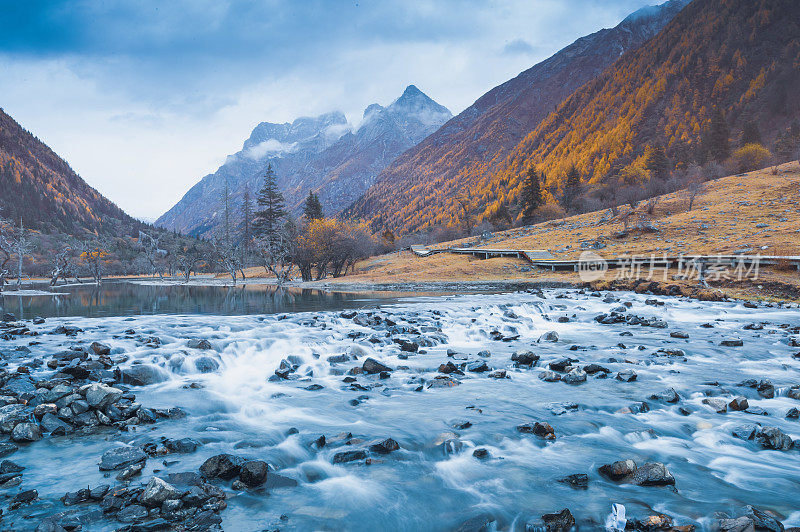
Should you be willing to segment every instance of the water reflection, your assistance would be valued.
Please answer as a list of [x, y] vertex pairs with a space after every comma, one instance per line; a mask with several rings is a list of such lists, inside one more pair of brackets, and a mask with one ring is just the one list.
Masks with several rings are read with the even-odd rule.
[[92, 284], [61, 287], [53, 295], [20, 297], [7, 292], [0, 297], [0, 311], [14, 313], [18, 318], [79, 316], [92, 317], [163, 314], [208, 314], [233, 315], [282, 313], [340, 309], [370, 306], [396, 299], [399, 294], [375, 293], [350, 293], [256, 285], [225, 286], [142, 285], [122, 281], [108, 282], [98, 286]]

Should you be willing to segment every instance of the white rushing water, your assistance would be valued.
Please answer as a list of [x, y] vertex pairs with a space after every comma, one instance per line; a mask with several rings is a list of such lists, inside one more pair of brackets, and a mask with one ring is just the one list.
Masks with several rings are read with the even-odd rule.
[[[112, 346], [112, 356], [128, 356], [124, 365], [147, 364], [159, 368], [164, 382], [132, 388], [142, 404], [161, 407], [182, 406], [190, 415], [180, 421], [164, 421], [121, 437], [135, 444], [160, 436], [197, 438], [204, 446], [172, 463], [150, 460], [141, 481], [159, 472], [195, 471], [206, 458], [222, 452], [265, 460], [280, 474], [297, 480], [298, 486], [262, 491], [230, 492], [222, 523], [225, 530], [450, 530], [474, 515], [491, 514], [498, 529], [510, 529], [568, 507], [578, 522], [601, 528], [614, 503], [624, 504], [629, 518], [666, 512], [678, 523], [708, 527], [715, 512], [735, 513], [746, 504], [780, 515], [785, 525], [800, 525], [796, 493], [800, 485], [799, 450], [771, 450], [731, 434], [738, 426], [759, 424], [778, 428], [793, 439], [800, 439], [800, 423], [784, 415], [800, 402], [787, 396], [789, 387], [800, 383], [800, 347], [792, 347], [800, 321], [797, 308], [745, 308], [741, 303], [712, 303], [656, 297], [663, 305], [644, 304], [648, 296], [627, 293], [593, 294], [555, 289], [541, 295], [529, 293], [418, 298], [358, 313], [314, 312], [272, 316], [145, 316], [133, 318], [51, 319], [35, 328], [43, 333], [64, 322], [84, 329], [75, 340], [44, 333], [31, 348], [30, 357], [42, 357], [73, 344], [101, 341]], [[43, 500], [105, 481], [95, 464], [110, 444], [103, 436], [49, 438], [14, 455], [14, 460], [26, 466], [25, 483], [37, 487]], [[674, 488], [615, 483], [599, 474], [598, 466], [627, 458], [664, 463], [675, 478]], [[605, 380], [590, 374], [585, 383], [573, 385], [539, 379], [549, 363], [566, 357], [580, 368], [595, 362], [611, 371]], [[452, 375], [460, 385], [429, 388], [441, 363], [485, 362], [493, 370], [506, 369], [508, 378], [493, 378], [487, 372]], [[332, 464], [336, 452], [365, 448], [363, 442], [390, 437], [400, 443], [399, 451], [343, 464]], [[666, 327], [598, 323], [594, 317], [630, 303], [623, 313], [666, 322]], [[394, 369], [389, 377], [357, 374], [353, 383], [343, 382], [348, 371], [370, 357]], [[711, 395], [729, 401], [740, 395], [747, 397], [751, 411], [716, 412], [702, 401]], [[547, 421], [555, 429], [555, 441], [517, 431], [518, 424]], [[775, 398], [765, 398], [741, 381], [769, 379], [775, 385]], [[516, 367], [510, 356], [526, 350], [541, 356], [536, 368]], [[588, 489], [575, 489], [557, 480], [575, 472], [589, 475]], [[649, 398], [671, 387], [681, 397], [675, 404]], [[285, 359], [297, 367], [286, 380], [273, 377]], [[419, 342], [419, 352], [403, 352], [395, 339]], [[632, 383], [617, 380], [616, 373], [632, 369], [638, 376]], [[207, 339], [212, 349], [189, 349], [189, 340]], [[1, 351], [29, 343], [29, 338], [0, 343]], [[357, 439], [348, 446], [335, 441], [344, 431]], [[646, 401], [648, 412], [632, 413], [628, 406]], [[721, 341], [740, 337], [742, 347], [723, 347]], [[140, 336], [160, 338], [158, 347], [141, 343]], [[323, 434], [330, 443], [320, 449], [312, 443]], [[558, 334], [558, 341], [539, 339], [551, 330]], [[487, 449], [489, 458], [473, 457], [476, 448]], [[671, 337], [674, 331], [686, 332], [688, 339]]]

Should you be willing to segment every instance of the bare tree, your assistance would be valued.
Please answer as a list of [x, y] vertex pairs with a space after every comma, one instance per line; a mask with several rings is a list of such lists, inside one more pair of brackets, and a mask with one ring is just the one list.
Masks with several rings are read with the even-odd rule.
[[65, 283], [71, 272], [77, 280], [77, 274], [74, 273], [74, 265], [72, 262], [72, 254], [73, 250], [71, 245], [65, 245], [57, 252], [53, 258], [53, 266], [51, 270], [51, 277], [50, 286], [55, 286], [57, 283], [59, 278], [63, 278]]
[[23, 273], [23, 267], [24, 257], [30, 255], [34, 248], [33, 242], [26, 236], [25, 230], [21, 218], [20, 223], [12, 242], [12, 249], [17, 258], [17, 291], [21, 288]]
[[13, 246], [13, 239], [11, 235], [11, 222], [1, 217], [0, 218], [0, 293], [2, 293], [9, 272], [6, 267], [12, 258]]
[[202, 249], [198, 246], [194, 244], [181, 246], [177, 252], [172, 254], [176, 256], [179, 269], [183, 272], [185, 283], [188, 283], [192, 272], [195, 271], [198, 266], [204, 259], [204, 254]]
[[256, 240], [256, 249], [264, 267], [276, 277], [278, 287], [282, 286], [287, 280], [291, 280], [290, 276], [293, 265], [292, 259], [295, 249], [295, 242], [296, 236], [293, 224], [287, 224], [270, 238], [260, 238]]
[[218, 239], [213, 242], [214, 256], [216, 261], [227, 274], [231, 276], [232, 282], [236, 286], [238, 272], [241, 270], [240, 254], [237, 246], [230, 241], [226, 241], [223, 239]]

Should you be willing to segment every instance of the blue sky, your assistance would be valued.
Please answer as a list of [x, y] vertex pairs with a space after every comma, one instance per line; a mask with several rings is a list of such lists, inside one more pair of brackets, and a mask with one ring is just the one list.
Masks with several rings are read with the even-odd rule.
[[67, 160], [82, 177], [134, 216], [152, 220], [172, 206], [200, 177], [215, 170], [228, 154], [237, 151], [253, 127], [261, 121], [280, 122], [337, 109], [355, 121], [369, 103], [388, 104], [412, 83], [457, 114], [487, 91], [587, 33], [615, 25], [630, 12], [657, 0], [444, 0], [438, 1], [204, 0], [56, 1], [0, 0], [0, 106]]

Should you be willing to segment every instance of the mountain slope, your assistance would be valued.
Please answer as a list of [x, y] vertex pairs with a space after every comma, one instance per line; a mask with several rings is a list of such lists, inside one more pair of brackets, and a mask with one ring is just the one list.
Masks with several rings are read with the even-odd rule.
[[142, 224], [124, 213], [121, 209], [90, 186], [71, 169], [68, 164], [37, 138], [23, 128], [11, 117], [0, 109], [0, 210], [0, 215], [17, 222], [22, 218], [26, 227], [48, 232], [59, 232], [78, 236], [86, 231], [94, 233], [118, 234], [121, 229], [129, 232]]
[[[577, 89], [601, 73], [627, 51], [637, 47], [660, 31], [689, 0], [673, 0], [660, 6], [644, 8], [631, 15], [614, 28], [601, 30], [578, 40], [546, 60], [523, 72], [513, 79], [491, 90], [417, 146], [397, 158], [379, 177], [376, 185], [347, 212], [348, 216], [370, 218], [375, 224], [410, 230], [417, 229], [427, 224], [444, 222], [448, 211], [454, 209], [454, 197], [462, 192], [480, 176], [493, 168], [560, 103]], [[441, 211], [441, 216], [432, 215], [421, 218], [415, 215], [421, 206]]]
[[[504, 182], [508, 200], [518, 196], [520, 174], [532, 164], [546, 170], [556, 186], [569, 165], [576, 164], [589, 181], [600, 181], [618, 168], [640, 158], [647, 146], [663, 145], [675, 163], [689, 163], [694, 159], [715, 108], [723, 109], [734, 141], [749, 120], [758, 124], [765, 140], [769, 141], [800, 115], [800, 101], [792, 97], [800, 86], [800, 3], [793, 0], [694, 0], [657, 36], [639, 49], [628, 54], [602, 75], [578, 90], [515, 148], [503, 168], [480, 183], [479, 188], [487, 191]], [[487, 204], [501, 197], [488, 191], [480, 198]]]
[[327, 215], [336, 214], [366, 191], [377, 176], [396, 156], [414, 145], [437, 129], [453, 115], [411, 84], [399, 98], [386, 107], [374, 103], [366, 109], [360, 126], [354, 131], [341, 113], [331, 113], [315, 118], [301, 118], [290, 124], [259, 124], [245, 143], [242, 150], [233, 155], [213, 174], [206, 176], [183, 197], [180, 202], [157, 220], [156, 225], [193, 234], [207, 234], [215, 228], [226, 179], [235, 205], [238, 203], [246, 187], [253, 193], [260, 188], [264, 171], [268, 164], [272, 164], [290, 210], [296, 215], [301, 214], [303, 202], [309, 191], [317, 192]]

